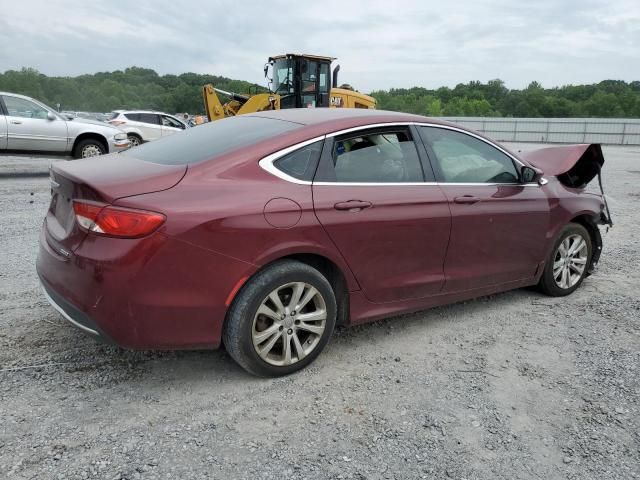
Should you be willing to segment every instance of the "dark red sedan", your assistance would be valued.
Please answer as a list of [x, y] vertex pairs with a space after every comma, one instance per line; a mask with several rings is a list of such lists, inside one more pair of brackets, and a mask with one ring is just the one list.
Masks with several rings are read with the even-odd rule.
[[584, 186], [598, 174], [604, 161], [599, 145], [546, 148], [521, 157], [475, 132], [425, 117], [380, 111], [339, 109], [303, 109], [259, 113], [221, 120], [108, 157], [53, 164], [51, 171], [52, 200], [41, 233], [37, 269], [48, 300], [73, 324], [93, 336], [130, 348], [217, 348], [222, 342], [232, 357], [250, 373], [268, 376], [288, 374], [309, 364], [324, 349], [336, 324], [349, 325], [535, 284], [554, 297], [572, 293], [595, 267], [603, 247], [598, 225], [609, 222], [603, 196], [584, 192]]

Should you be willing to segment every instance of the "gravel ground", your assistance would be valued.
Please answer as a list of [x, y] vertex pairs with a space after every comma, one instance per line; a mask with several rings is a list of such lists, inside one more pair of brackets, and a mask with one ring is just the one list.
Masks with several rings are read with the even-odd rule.
[[249, 377], [223, 352], [132, 352], [98, 344], [68, 324], [42, 299], [34, 269], [38, 232], [49, 198], [47, 178], [0, 179], [0, 239], [4, 253], [0, 261], [0, 479], [189, 479], [324, 478], [378, 479], [448, 478], [459, 479], [627, 479], [640, 477], [640, 225], [640, 148], [607, 147], [605, 181], [616, 226], [604, 236], [605, 245], [599, 269], [575, 294], [563, 299], [548, 298], [530, 290], [519, 290], [337, 332], [323, 354], [309, 369], [284, 379], [266, 380]]
[[0, 155], [0, 179], [26, 177], [47, 176], [50, 164], [60, 161], [69, 160], [72, 158], [62, 156], [51, 158], [43, 156], [23, 155]]

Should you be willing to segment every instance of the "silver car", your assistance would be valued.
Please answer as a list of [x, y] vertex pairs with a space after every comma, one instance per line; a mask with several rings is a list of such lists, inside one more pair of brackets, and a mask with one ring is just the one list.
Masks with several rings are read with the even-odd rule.
[[113, 126], [99, 121], [77, 118], [70, 120], [44, 104], [26, 96], [12, 93], [0, 92], [0, 152], [26, 152], [51, 153], [65, 155], [71, 154], [76, 158], [82, 158], [120, 151], [130, 146], [125, 132]]

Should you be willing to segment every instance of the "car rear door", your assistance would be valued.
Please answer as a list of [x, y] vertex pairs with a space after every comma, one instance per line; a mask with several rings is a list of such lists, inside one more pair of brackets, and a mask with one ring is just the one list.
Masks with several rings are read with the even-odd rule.
[[150, 141], [155, 140], [161, 138], [162, 134], [162, 125], [160, 115], [151, 113], [140, 113], [138, 123], [139, 121], [139, 127], [142, 132], [144, 141]]
[[440, 292], [444, 282], [443, 263], [449, 238], [451, 220], [446, 198], [431, 175], [424, 176], [417, 148], [424, 148], [413, 141], [414, 132], [407, 126], [400, 125], [395, 127], [361, 130], [343, 135], [327, 138], [312, 187], [315, 212], [317, 217], [349, 265], [368, 299], [373, 302], [380, 303], [427, 296]]
[[11, 150], [19, 150], [53, 152], [66, 152], [68, 143], [66, 122], [57, 116], [52, 120], [48, 119], [49, 111], [40, 105], [30, 100], [5, 94], [3, 100], [7, 113], [6, 117], [7, 127], [7, 148]]
[[480, 137], [448, 127], [422, 126], [417, 127], [426, 146], [437, 179], [448, 200], [452, 216], [451, 236], [444, 266], [446, 278], [444, 292], [462, 291], [533, 278], [543, 259], [549, 220], [549, 201], [543, 189], [538, 183], [520, 183], [521, 165], [504, 151]]

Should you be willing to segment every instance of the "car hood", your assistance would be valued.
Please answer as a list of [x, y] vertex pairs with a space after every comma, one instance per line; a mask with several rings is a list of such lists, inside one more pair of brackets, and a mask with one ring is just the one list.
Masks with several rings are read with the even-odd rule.
[[548, 147], [521, 153], [520, 157], [532, 165], [542, 170], [545, 175], [557, 176], [562, 183], [570, 187], [581, 188], [590, 182], [599, 172], [604, 163], [604, 158], [600, 144], [578, 144], [572, 145]]
[[67, 124], [69, 131], [73, 132], [74, 131], [80, 132], [88, 130], [97, 131], [112, 135], [123, 131], [114, 126], [106, 123], [95, 120], [87, 119], [76, 118], [72, 120], [67, 120]]

